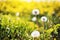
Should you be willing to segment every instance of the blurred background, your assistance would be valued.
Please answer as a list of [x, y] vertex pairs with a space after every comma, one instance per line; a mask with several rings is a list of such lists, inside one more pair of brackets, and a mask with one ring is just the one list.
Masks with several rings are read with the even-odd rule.
[[[0, 0], [0, 40], [59, 40], [60, 38], [60, 0]], [[40, 35], [39, 37], [35, 38], [31, 36], [31, 33], [35, 31], [33, 30], [35, 30], [39, 31]], [[47, 20], [46, 22], [42, 22], [41, 19], [41, 17], [45, 16], [46, 16]], [[40, 10], [36, 12], [38, 13], [39, 11], [39, 13], [40, 14], [36, 15], [33, 13], [31, 12], [34, 10], [36, 9]], [[37, 18], [32, 18], [35, 17]]]

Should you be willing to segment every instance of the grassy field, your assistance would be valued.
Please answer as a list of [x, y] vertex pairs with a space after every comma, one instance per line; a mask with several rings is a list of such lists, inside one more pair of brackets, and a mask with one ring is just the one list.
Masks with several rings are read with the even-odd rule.
[[20, 1], [18, 0], [19, 1], [15, 0], [11, 0], [13, 1], [7, 0], [5, 1], [0, 1], [0, 40], [59, 40], [60, 36], [60, 30], [59, 32], [60, 28], [60, 2], [58, 1], [54, 1], [46, 2], [48, 1], [42, 2], [37, 2], [39, 1], [35, 2], [32, 0], [32, 2], [28, 1], [24, 2], [23, 0], [21, 3], [21, 0]]

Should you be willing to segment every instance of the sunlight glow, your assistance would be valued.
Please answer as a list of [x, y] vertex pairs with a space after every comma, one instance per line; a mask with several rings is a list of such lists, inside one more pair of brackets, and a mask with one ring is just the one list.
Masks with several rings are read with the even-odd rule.
[[53, 1], [51, 2], [58, 1], [60, 2], [60, 0], [21, 0], [19, 1], [26, 2], [50, 2]]
[[33, 0], [33, 2], [40, 2], [42, 0]]
[[59, 2], [60, 2], [60, 0], [56, 0]]
[[6, 0], [0, 0], [1, 1], [8, 1]]
[[60, 0], [0, 0], [1, 1], [16, 1], [25, 2], [29, 2], [27, 3], [32, 2], [54, 2], [55, 1], [60, 2]]
[[32, 0], [19, 0], [22, 2], [32, 2]]

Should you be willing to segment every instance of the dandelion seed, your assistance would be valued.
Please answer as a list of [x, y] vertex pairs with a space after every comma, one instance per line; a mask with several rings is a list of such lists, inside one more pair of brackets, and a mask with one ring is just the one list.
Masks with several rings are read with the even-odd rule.
[[39, 10], [38, 9], [34, 9], [32, 12], [33, 15], [39, 15]]
[[40, 36], [40, 32], [35, 30], [35, 31], [32, 32], [31, 35], [34, 39], [34, 37], [39, 37]]
[[34, 17], [33, 16], [32, 21], [36, 21], [37, 19], [38, 18]]
[[42, 18], [41, 16], [41, 21], [46, 22], [47, 21], [47, 17], [43, 16]]

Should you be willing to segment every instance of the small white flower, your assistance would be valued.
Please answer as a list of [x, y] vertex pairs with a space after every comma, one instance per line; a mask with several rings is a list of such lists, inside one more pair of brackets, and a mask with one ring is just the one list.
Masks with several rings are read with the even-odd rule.
[[46, 22], [47, 21], [47, 17], [43, 16], [42, 18], [41, 16], [41, 20], [42, 22]]
[[34, 17], [33, 16], [32, 21], [36, 21], [37, 19], [38, 18]]
[[35, 30], [35, 31], [32, 32], [31, 35], [34, 39], [34, 37], [39, 37], [40, 36], [40, 32]]
[[32, 12], [33, 15], [38, 15], [39, 14], [39, 10], [38, 9], [34, 9]]
[[16, 16], [19, 16], [19, 12], [18, 13], [17, 11]]

